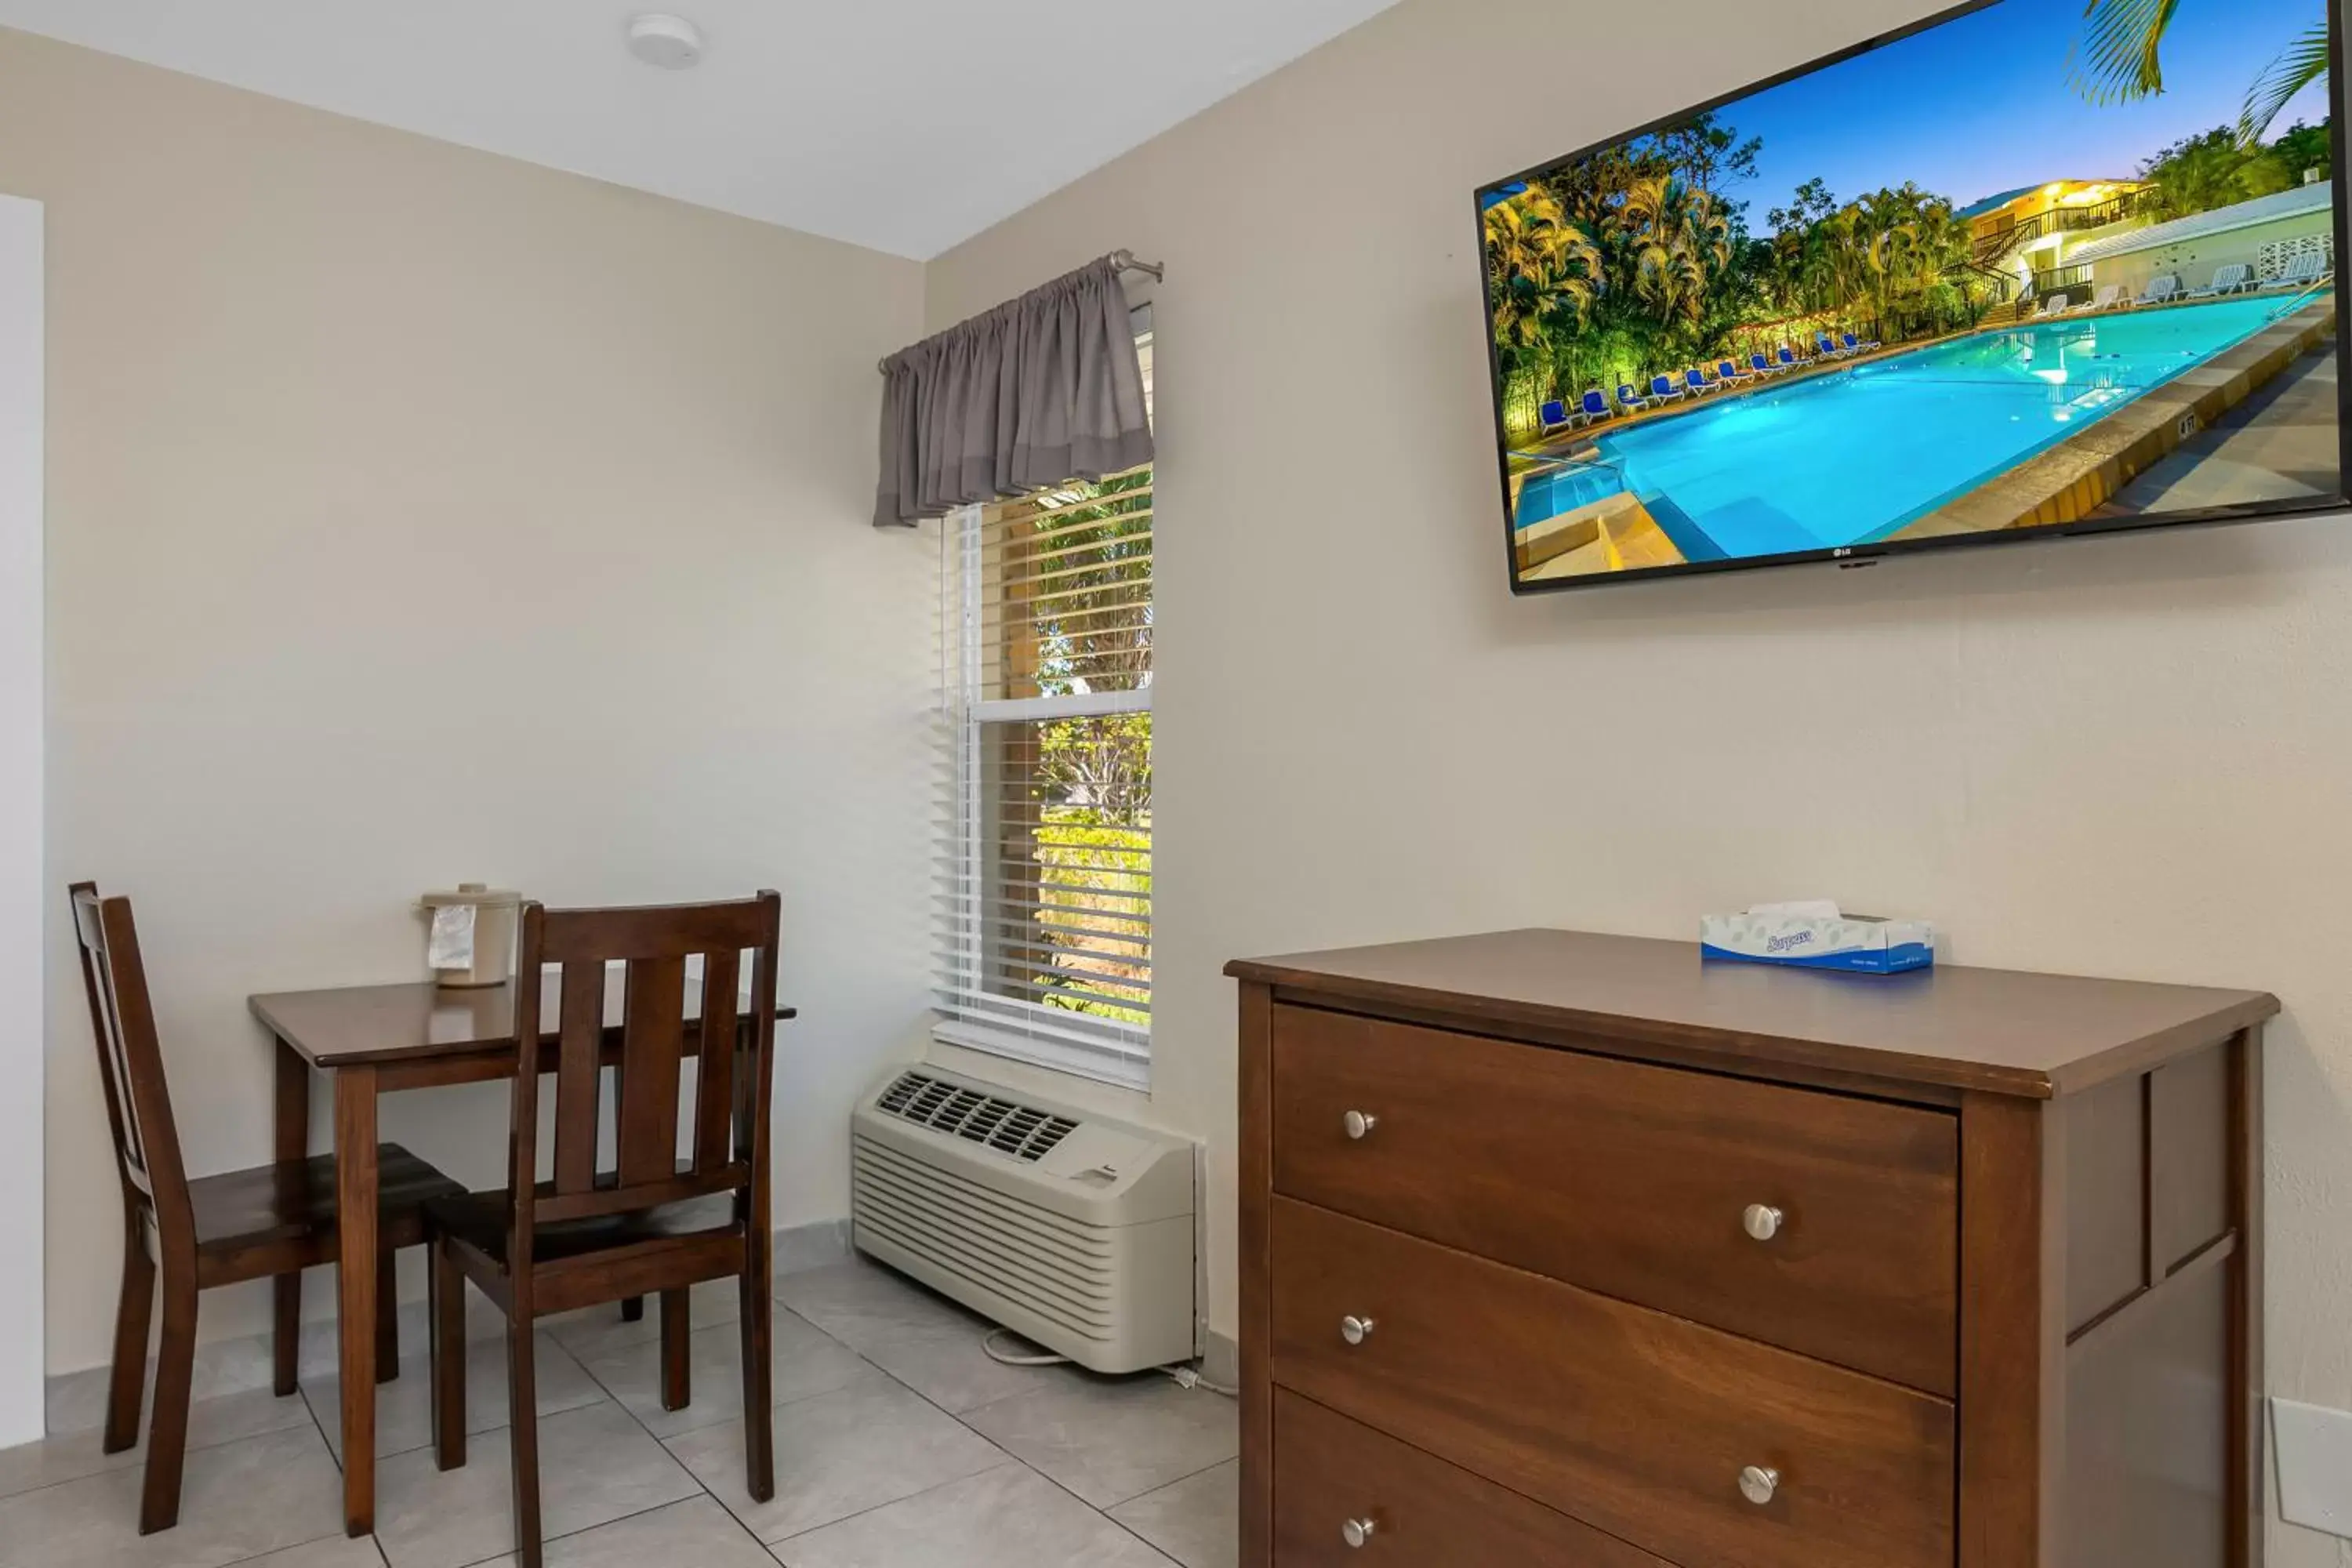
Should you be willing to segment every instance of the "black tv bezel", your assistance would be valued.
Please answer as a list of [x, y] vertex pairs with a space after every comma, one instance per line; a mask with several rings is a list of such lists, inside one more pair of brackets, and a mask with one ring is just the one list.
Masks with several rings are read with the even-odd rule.
[[[1485, 195], [1498, 187], [1536, 178], [1620, 144], [1679, 125], [1690, 119], [1994, 6], [2007, 0], [1966, 0], [1901, 28], [1886, 32], [1480, 185], [1473, 193], [1482, 321], [1486, 345], [1507, 575], [1514, 596], [1528, 596], [1613, 584], [1822, 563], [1848, 566], [1920, 553], [2079, 537], [2221, 525], [2346, 511], [2352, 502], [2352, 387], [2338, 382], [2339, 494], [2334, 498], [2263, 501], [2159, 514], [2080, 521], [1903, 541], [1891, 540], [1816, 550], [1626, 569], [1529, 582], [1517, 568], [1499, 351], [1495, 335], [1485, 232]], [[2332, 211], [2337, 268], [2352, 247], [2352, 214], [2348, 214], [2343, 79], [2348, 0], [2328, 4]], [[2336, 343], [2339, 367], [2352, 359], [2352, 313], [2342, 309], [2340, 278]]]

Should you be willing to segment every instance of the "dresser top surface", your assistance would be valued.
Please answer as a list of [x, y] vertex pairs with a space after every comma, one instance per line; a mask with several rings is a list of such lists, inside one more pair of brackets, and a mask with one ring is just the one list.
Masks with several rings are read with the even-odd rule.
[[1943, 965], [1896, 975], [1853, 974], [1702, 958], [1696, 943], [1552, 930], [1534, 929], [1232, 962], [1225, 973], [1297, 998], [1367, 1009], [1405, 1008], [1507, 1035], [1510, 1025], [1603, 1035], [1615, 1041], [1792, 1068], [1854, 1073], [1897, 1082], [2036, 1097], [2069, 1093], [2219, 1039], [2276, 1014], [2277, 999], [2264, 993]]

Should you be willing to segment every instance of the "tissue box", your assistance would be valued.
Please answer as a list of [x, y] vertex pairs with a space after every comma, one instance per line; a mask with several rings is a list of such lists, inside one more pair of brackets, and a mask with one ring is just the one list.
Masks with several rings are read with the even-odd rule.
[[1851, 914], [1831, 916], [1752, 911], [1745, 913], [1705, 916], [1702, 921], [1700, 942], [1705, 957], [1859, 973], [1889, 973], [1931, 966], [1934, 961], [1934, 931], [1928, 922]]

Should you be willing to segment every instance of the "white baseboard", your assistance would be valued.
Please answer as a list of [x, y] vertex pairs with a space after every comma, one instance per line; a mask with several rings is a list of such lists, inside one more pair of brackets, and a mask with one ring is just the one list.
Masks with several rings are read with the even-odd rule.
[[1203, 1336], [1203, 1352], [1201, 1372], [1205, 1379], [1227, 1388], [1237, 1388], [1240, 1384], [1240, 1365], [1237, 1342], [1226, 1336], [1211, 1331]]
[[780, 1275], [802, 1272], [845, 1260], [850, 1255], [851, 1222], [846, 1218], [814, 1222], [776, 1231], [774, 1238], [774, 1272]]
[[[199, 1343], [195, 1356], [193, 1397], [198, 1400], [270, 1385], [275, 1372], [271, 1335], [266, 1332]], [[109, 1367], [102, 1365], [49, 1376], [46, 1381], [46, 1426], [51, 1435], [88, 1430], [103, 1425]], [[845, 1219], [822, 1221], [779, 1230], [774, 1239], [775, 1272], [785, 1275], [822, 1267], [847, 1258], [849, 1225]], [[331, 1317], [304, 1322], [299, 1363], [299, 1375], [306, 1380], [332, 1376], [337, 1367], [336, 1324]], [[421, 1350], [427, 1342], [426, 1308], [423, 1301], [409, 1301], [399, 1309], [399, 1331], [404, 1356]], [[467, 1325], [468, 1338], [484, 1338], [505, 1331], [503, 1317], [485, 1300], [474, 1299]], [[152, 1386], [152, 1360], [151, 1356], [149, 1388]]]
[[2280, 1515], [2284, 1522], [2352, 1540], [2352, 1413], [2274, 1397], [2271, 1402], [2274, 1460], [2277, 1473]]

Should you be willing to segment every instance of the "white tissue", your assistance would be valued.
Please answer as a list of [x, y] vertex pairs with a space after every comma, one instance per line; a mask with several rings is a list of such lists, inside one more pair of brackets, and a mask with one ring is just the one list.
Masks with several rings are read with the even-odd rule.
[[428, 943], [428, 965], [435, 970], [467, 971], [474, 967], [476, 918], [478, 910], [471, 904], [435, 907]]
[[1843, 918], [1835, 900], [1816, 899], [1782, 901], [1751, 905], [1747, 911], [1749, 915], [1769, 915], [1798, 918], [1836, 920]]

